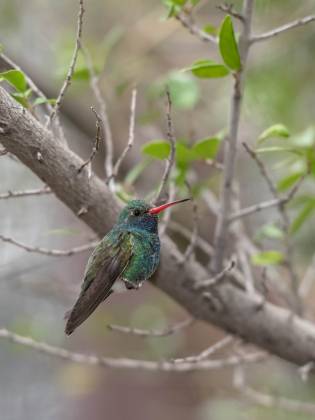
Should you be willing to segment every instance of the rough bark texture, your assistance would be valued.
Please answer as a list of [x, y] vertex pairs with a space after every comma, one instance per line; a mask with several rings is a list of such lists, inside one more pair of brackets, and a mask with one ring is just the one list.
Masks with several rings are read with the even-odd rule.
[[[194, 291], [192, 287], [195, 281], [207, 278], [208, 274], [199, 263], [189, 262], [185, 266], [181, 265], [181, 255], [172, 240], [163, 238], [161, 265], [153, 281], [156, 285], [181, 304], [195, 317], [214, 324], [253, 343], [286, 360], [302, 365], [315, 360], [315, 325], [294, 315], [287, 310], [261, 301], [261, 296], [248, 294], [226, 282], [222, 282], [215, 290], [214, 299], [209, 300], [203, 296], [200, 291]], [[119, 208], [119, 204], [101, 180], [94, 176], [89, 181], [85, 170], [78, 174], [78, 169], [82, 163], [81, 159], [62, 144], [31, 115], [16, 103], [4, 89], [0, 88], [0, 141], [7, 150], [15, 155], [40, 178], [49, 185], [59, 199], [65, 203], [76, 215], [81, 212], [81, 219], [100, 236], [107, 232], [115, 221]]]

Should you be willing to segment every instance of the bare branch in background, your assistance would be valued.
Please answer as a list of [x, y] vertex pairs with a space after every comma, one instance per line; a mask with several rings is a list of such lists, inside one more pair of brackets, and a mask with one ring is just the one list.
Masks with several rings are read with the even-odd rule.
[[[242, 143], [245, 149], [252, 158], [257, 164], [260, 170], [262, 176], [265, 180], [269, 188], [269, 189], [275, 200], [279, 200], [278, 209], [280, 215], [282, 220], [282, 226], [284, 234], [285, 258], [284, 262], [290, 276], [291, 288], [295, 300], [294, 304], [296, 312], [300, 314], [302, 311], [302, 305], [299, 297], [298, 290], [298, 286], [299, 282], [298, 277], [293, 264], [293, 249], [290, 234], [290, 221], [285, 205], [287, 202], [283, 203], [280, 199], [279, 194], [276, 187], [273, 182], [264, 163], [250, 147], [247, 143]], [[300, 180], [295, 187], [291, 192], [293, 197], [299, 187], [303, 181], [306, 176], [300, 178]]]
[[16, 191], [10, 191], [10, 190], [4, 193], [0, 193], [0, 199], [7, 199], [24, 197], [37, 196], [45, 195], [53, 193], [49, 187], [45, 187], [43, 188], [30, 190]]
[[173, 360], [173, 363], [188, 363], [186, 362], [193, 363], [199, 362], [207, 359], [211, 356], [218, 351], [223, 349], [225, 347], [230, 344], [235, 340], [233, 336], [228, 335], [209, 347], [198, 354], [193, 356], [189, 356], [184, 358], [178, 358]]
[[96, 133], [93, 147], [90, 155], [88, 159], [84, 162], [83, 163], [78, 170], [78, 174], [82, 171], [85, 166], [88, 166], [88, 175], [89, 179], [91, 176], [92, 166], [92, 162], [95, 156], [99, 149], [99, 147], [101, 140], [101, 125], [102, 123], [101, 118], [92, 106], [91, 109], [94, 114], [95, 114], [96, 120]]
[[50, 345], [44, 342], [37, 341], [29, 337], [16, 334], [4, 328], [0, 329], [0, 338], [5, 339], [13, 343], [28, 347], [43, 354], [47, 355], [75, 363], [104, 367], [104, 368], [127, 369], [139, 369], [149, 371], [178, 372], [187, 372], [201, 370], [214, 370], [232, 367], [239, 365], [258, 363], [262, 361], [265, 357], [265, 353], [259, 352], [246, 354], [242, 356], [234, 355], [219, 359], [205, 360], [195, 363], [188, 362], [176, 363], [165, 361], [153, 361], [139, 360], [127, 358], [119, 358], [99, 357], [95, 355], [91, 355], [74, 352], [58, 347]]
[[256, 204], [240, 210], [232, 214], [229, 220], [230, 223], [239, 219], [253, 214], [272, 207], [277, 207], [281, 205], [284, 205], [288, 203], [293, 199], [305, 177], [301, 177], [300, 179], [285, 197], [281, 197], [270, 200]]
[[[167, 86], [166, 91], [166, 96], [167, 104], [166, 108], [167, 130], [167, 137], [170, 144], [170, 152], [166, 162], [165, 168], [159, 188], [153, 202], [158, 202], [162, 197], [165, 188], [169, 180], [171, 173], [173, 167], [175, 162], [176, 144], [176, 140], [175, 136], [174, 131], [171, 112], [172, 112], [172, 104], [170, 92]], [[169, 192], [168, 195], [169, 197]]]
[[118, 175], [120, 167], [123, 161], [126, 157], [128, 153], [131, 149], [133, 147], [135, 134], [135, 122], [136, 108], [137, 90], [133, 88], [132, 93], [130, 108], [129, 132], [127, 144], [119, 158], [118, 158], [113, 170], [112, 177], [114, 178]]
[[253, 35], [250, 40], [251, 43], [254, 43], [264, 41], [276, 36], [288, 30], [302, 26], [315, 21], [315, 15], [310, 15], [285, 24], [279, 27], [262, 34], [257, 35]]
[[101, 92], [99, 84], [99, 76], [96, 74], [91, 57], [89, 52], [84, 46], [81, 41], [81, 45], [80, 47], [88, 69], [90, 77], [90, 85], [99, 109], [99, 112], [102, 120], [103, 138], [104, 138], [105, 154], [104, 168], [105, 172], [105, 178], [112, 191], [114, 188], [114, 182], [111, 178], [113, 171], [113, 141], [111, 128], [107, 111], [107, 107], [106, 102]]
[[94, 248], [97, 244], [97, 242], [93, 242], [66, 250], [52, 249], [48, 249], [40, 247], [33, 247], [15, 240], [15, 239], [0, 234], [0, 239], [2, 242], [6, 242], [16, 246], [23, 249], [28, 252], [36, 253], [45, 255], [50, 256], [58, 257], [71, 256], [78, 253], [81, 253]]
[[226, 242], [228, 234], [228, 221], [230, 216], [232, 204], [233, 176], [234, 178], [237, 151], [238, 135], [238, 130], [240, 118], [241, 103], [243, 92], [244, 73], [246, 65], [250, 44], [251, 23], [254, 6], [254, 0], [244, 0], [242, 14], [244, 21], [239, 43], [241, 63], [242, 67], [234, 76], [234, 82], [233, 91], [231, 99], [230, 112], [230, 116], [228, 134], [224, 142], [224, 160], [223, 179], [221, 184], [220, 205], [215, 231], [214, 242], [214, 247], [215, 253], [210, 266], [213, 273], [221, 272], [225, 256]]
[[192, 189], [188, 181], [186, 179], [186, 185], [189, 192], [189, 196], [192, 198], [193, 214], [193, 228], [192, 233], [190, 237], [190, 241], [183, 255], [183, 264], [184, 262], [189, 260], [189, 259], [194, 253], [197, 242], [198, 236], [198, 224], [199, 220], [198, 215], [198, 206], [196, 201], [193, 197]]
[[269, 408], [278, 409], [282, 409], [290, 412], [302, 414], [302, 413], [307, 414], [312, 416], [315, 415], [315, 404], [286, 398], [284, 397], [275, 396], [258, 391], [252, 388], [246, 384], [245, 376], [243, 367], [241, 366], [236, 368], [236, 371], [234, 383], [236, 389], [248, 400], [253, 403]]
[[[164, 216], [163, 214], [162, 219], [159, 223], [159, 235], [161, 239], [166, 232], [169, 222], [170, 224], [172, 212], [174, 208], [170, 207], [164, 211]], [[169, 201], [173, 201], [175, 200], [176, 192], [177, 191], [175, 183], [171, 180], [169, 186], [168, 199]]]
[[180, 13], [174, 17], [182, 24], [182, 26], [188, 30], [190, 34], [191, 34], [198, 37], [201, 41], [215, 43], [213, 44], [218, 44], [218, 40], [217, 37], [207, 33], [200, 29], [194, 22], [191, 15], [187, 15], [183, 13]]
[[[183, 225], [175, 221], [170, 221], [168, 227], [170, 230], [183, 236], [185, 239], [190, 240], [193, 234], [193, 232], [188, 229]], [[210, 244], [198, 235], [197, 234], [196, 243], [196, 247], [197, 247], [207, 255], [210, 256], [213, 254], [213, 249]]]
[[135, 335], [143, 337], [164, 337], [172, 335], [180, 332], [184, 329], [190, 326], [194, 323], [194, 319], [190, 317], [183, 321], [173, 325], [171, 325], [161, 329], [154, 329], [146, 330], [142, 329], [123, 326], [111, 324], [108, 325], [108, 328], [113, 331]]
[[[77, 30], [76, 35], [75, 46], [69, 67], [67, 73], [66, 78], [57, 97], [56, 102], [50, 115], [49, 122], [51, 126], [55, 119], [58, 119], [58, 115], [62, 101], [66, 92], [67, 88], [70, 86], [75, 69], [79, 51], [80, 50], [83, 22], [83, 16], [85, 11], [84, 7], [83, 0], [79, 0], [79, 10], [77, 24]], [[61, 138], [65, 141], [64, 135], [62, 130]]]
[[211, 278], [209, 279], [201, 280], [195, 283], [194, 288], [194, 290], [199, 290], [205, 288], [210, 288], [216, 286], [220, 281], [220, 280], [224, 278], [226, 274], [234, 268], [236, 264], [234, 260], [231, 260], [229, 264], [220, 272]]

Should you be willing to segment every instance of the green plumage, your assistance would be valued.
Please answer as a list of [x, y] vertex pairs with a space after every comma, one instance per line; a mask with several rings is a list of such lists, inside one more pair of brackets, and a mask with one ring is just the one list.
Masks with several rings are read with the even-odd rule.
[[84, 276], [81, 292], [73, 308], [67, 315], [66, 333], [71, 334], [96, 308], [102, 302], [112, 293], [112, 288], [116, 280], [124, 280], [127, 289], [136, 289], [155, 272], [159, 263], [160, 243], [157, 230], [158, 216], [148, 214], [150, 206], [141, 200], [133, 200], [122, 210], [117, 223], [95, 248], [88, 261]]

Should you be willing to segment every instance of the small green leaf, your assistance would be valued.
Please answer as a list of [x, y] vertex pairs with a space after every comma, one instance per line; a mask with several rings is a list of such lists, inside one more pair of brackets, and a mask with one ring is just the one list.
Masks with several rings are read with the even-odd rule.
[[88, 81], [90, 78], [90, 72], [88, 68], [84, 67], [77, 69], [73, 72], [72, 80], [81, 81]]
[[193, 149], [191, 149], [183, 143], [181, 142], [177, 142], [176, 145], [176, 162], [181, 166], [198, 159], [198, 156]]
[[221, 64], [219, 64], [211, 60], [203, 59], [205, 60], [198, 60], [192, 64], [192, 66], [183, 70], [184, 71], [191, 71], [196, 77], [201, 78], [218, 78], [228, 76], [229, 72], [228, 68]]
[[216, 36], [218, 32], [218, 27], [217, 29], [214, 25], [210, 24], [208, 24], [203, 27], [203, 32], [207, 33], [207, 34]]
[[197, 154], [200, 158], [207, 159], [214, 159], [218, 152], [220, 143], [220, 139], [216, 137], [212, 137], [214, 138], [209, 138], [201, 140], [194, 144], [193, 149]]
[[221, 55], [226, 65], [233, 70], [239, 70], [241, 67], [241, 62], [237, 44], [233, 27], [233, 24], [230, 16], [226, 16], [221, 25], [219, 35], [219, 47]]
[[281, 124], [275, 124], [270, 127], [263, 131], [263, 132], [258, 138], [258, 142], [261, 143], [270, 138], [278, 137], [287, 138], [290, 136], [289, 130], [288, 129], [285, 125]]
[[253, 255], [251, 259], [253, 264], [256, 265], [262, 266], [269, 265], [275, 265], [281, 263], [284, 259], [284, 257], [282, 253], [278, 251], [272, 250], [268, 250], [270, 251], [264, 251]]
[[9, 84], [10, 84], [19, 92], [23, 92], [26, 90], [27, 86], [26, 80], [23, 72], [19, 70], [11, 70], [0, 73], [0, 81], [6, 80]]
[[294, 173], [284, 177], [277, 183], [277, 187], [278, 191], [285, 191], [294, 185], [305, 173], [304, 171], [301, 171]]
[[145, 144], [142, 148], [142, 153], [143, 153], [147, 155], [156, 159], [163, 160], [167, 158], [170, 152], [170, 145], [168, 141], [164, 140], [154, 140]]
[[258, 238], [263, 237], [265, 237], [273, 239], [282, 239], [284, 235], [283, 231], [277, 226], [274, 224], [266, 224], [260, 228], [256, 235]]
[[307, 201], [300, 211], [297, 216], [293, 221], [290, 227], [290, 232], [293, 234], [300, 230], [300, 229], [307, 220], [313, 215], [315, 208], [315, 200], [313, 199], [309, 199], [311, 200], [307, 200]]

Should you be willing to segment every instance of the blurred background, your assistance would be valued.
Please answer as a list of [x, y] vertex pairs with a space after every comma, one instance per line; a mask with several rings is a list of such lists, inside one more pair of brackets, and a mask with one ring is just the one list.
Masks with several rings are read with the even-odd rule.
[[[166, 138], [165, 101], [161, 93], [166, 82], [170, 85], [173, 96], [173, 114], [176, 136], [190, 145], [200, 139], [211, 137], [226, 128], [232, 80], [226, 78], [203, 80], [195, 78], [188, 72], [179, 72], [200, 58], [220, 60], [216, 46], [197, 40], [174, 19], [166, 20], [166, 7], [158, 0], [135, 0], [131, 2], [88, 0], [85, 7], [83, 39], [92, 56], [95, 69], [102, 72], [101, 87], [106, 100], [114, 139], [115, 156], [119, 156], [127, 141], [131, 90], [137, 84], [138, 90], [135, 145], [125, 161], [119, 178], [123, 182], [132, 169], [147, 160], [141, 149], [147, 141]], [[0, 345], [0, 417], [4, 420], [107, 419], [111, 420], [178, 419], [212, 420], [308, 419], [312, 416], [257, 406], [241, 398], [232, 386], [232, 373], [228, 370], [177, 374], [103, 369], [61, 361], [3, 341]], [[89, 252], [69, 257], [49, 257], [28, 253], [10, 244], [1, 243], [0, 274], [0, 324], [18, 333], [77, 351], [115, 357], [163, 360], [198, 353], [224, 335], [216, 329], [199, 322], [178, 334], [162, 338], [140, 338], [109, 331], [106, 324], [112, 323], [147, 328], [159, 328], [186, 319], [186, 312], [160, 291], [147, 283], [138, 294], [113, 296], [70, 338], [65, 338], [63, 316], [76, 297]], [[314, 142], [315, 29], [310, 25], [287, 32], [267, 42], [259, 43], [251, 49], [239, 139], [251, 143], [268, 126], [277, 123], [286, 124], [295, 139]], [[0, 4], [0, 39], [4, 52], [25, 71], [49, 98], [55, 98], [64, 79], [73, 50], [78, 8], [78, 1], [2, 0]], [[96, 236], [52, 195], [0, 201], [0, 233], [31, 245], [64, 250], [90, 241]], [[95, 128], [95, 119], [89, 107], [96, 104], [89, 87], [87, 70], [80, 55], [73, 82], [62, 105], [62, 119], [71, 147], [85, 159], [90, 154]], [[315, 382], [303, 383], [291, 367], [275, 359], [249, 369], [250, 382], [264, 391], [307, 400], [315, 400]], [[314, 1], [257, 0], [252, 32], [259, 33], [300, 17], [314, 13]], [[270, 196], [253, 162], [240, 150], [239, 168], [242, 206], [250, 205]], [[41, 183], [29, 170], [16, 161], [5, 156], [0, 158], [1, 192], [40, 187]], [[294, 239], [298, 272], [303, 273], [315, 250], [314, 223], [302, 224]], [[129, 193], [143, 198], [154, 188], [163, 170], [163, 162], [154, 159], [136, 180], [134, 187], [126, 186]], [[225, 15], [217, 9], [218, 1], [200, 1], [195, 13], [196, 20], [201, 27], [211, 24], [214, 32]], [[218, 173], [202, 162], [195, 162], [198, 179], [194, 189], [208, 188], [216, 194], [218, 190]], [[201, 231], [206, 241], [212, 238], [214, 219], [202, 200], [198, 200]], [[265, 160], [274, 170], [275, 180], [299, 171], [298, 162], [279, 165], [279, 159], [268, 155]], [[270, 210], [249, 219], [248, 232], [254, 236], [260, 227], [274, 220], [275, 212]], [[191, 209], [174, 211], [173, 218], [192, 227]], [[103, 149], [92, 164], [99, 176], [103, 176]], [[306, 183], [304, 194], [312, 198], [313, 182], [310, 178]], [[235, 7], [239, 10], [242, 2], [234, 1]], [[175, 237], [181, 246], [185, 245], [182, 239]], [[310, 293], [308, 298], [310, 303], [315, 295]], [[9, 67], [1, 63], [1, 71]]]

